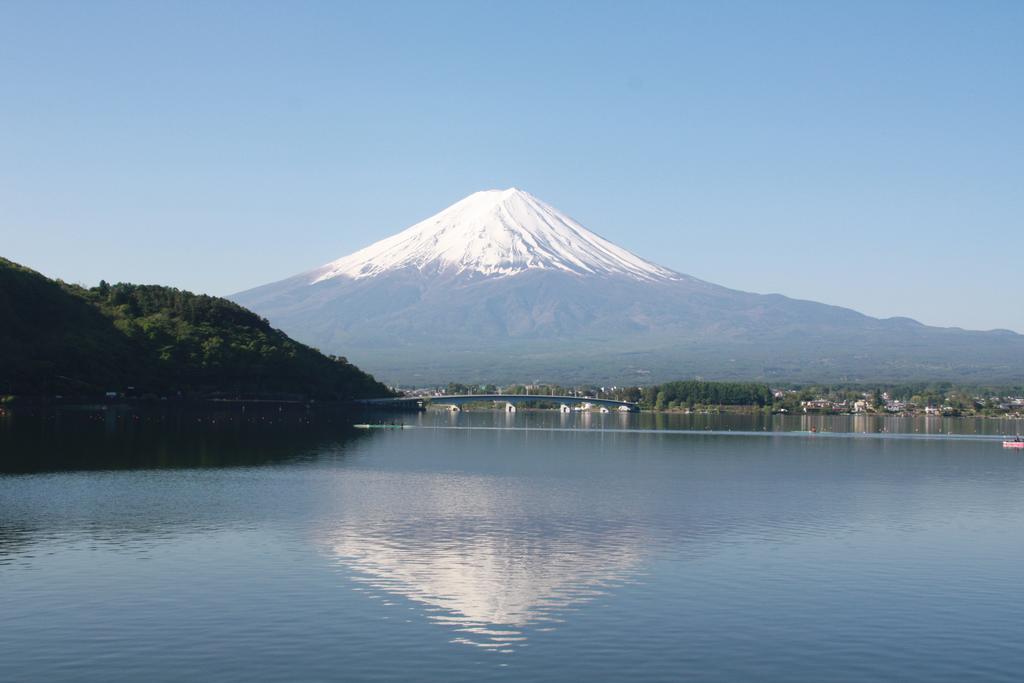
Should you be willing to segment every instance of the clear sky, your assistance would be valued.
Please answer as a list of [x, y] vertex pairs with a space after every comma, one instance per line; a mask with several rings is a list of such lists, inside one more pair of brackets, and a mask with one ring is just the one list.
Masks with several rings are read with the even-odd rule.
[[93, 284], [100, 279], [160, 283], [224, 295], [304, 271], [398, 231], [476, 190], [514, 186], [528, 190], [604, 236], [659, 264], [731, 287], [825, 301], [880, 316], [907, 315], [931, 324], [1024, 330], [1024, 2], [571, 2], [55, 2], [0, 2], [0, 254], [65, 280]]

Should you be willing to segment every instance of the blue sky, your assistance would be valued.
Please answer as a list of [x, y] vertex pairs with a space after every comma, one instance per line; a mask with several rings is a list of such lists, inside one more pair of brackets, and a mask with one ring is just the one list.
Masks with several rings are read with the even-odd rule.
[[819, 300], [880, 316], [907, 315], [931, 324], [1024, 330], [1021, 288], [1024, 241], [1024, 2], [861, 2], [641, 3], [43, 2], [0, 3], [0, 254], [64, 280], [156, 282], [224, 295], [309, 269], [387, 236], [482, 188], [519, 186], [565, 211], [599, 234], [665, 266], [731, 287]]

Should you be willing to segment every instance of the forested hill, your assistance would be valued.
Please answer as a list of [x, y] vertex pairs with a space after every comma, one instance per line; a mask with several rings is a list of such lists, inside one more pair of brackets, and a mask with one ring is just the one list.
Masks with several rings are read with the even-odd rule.
[[250, 311], [228, 300], [160, 286], [104, 283], [89, 289], [57, 281], [0, 257], [0, 394], [29, 395], [96, 395], [114, 391], [143, 395], [178, 397], [313, 398], [323, 400], [341, 400], [392, 395], [386, 387], [342, 358], [329, 356], [293, 340]]

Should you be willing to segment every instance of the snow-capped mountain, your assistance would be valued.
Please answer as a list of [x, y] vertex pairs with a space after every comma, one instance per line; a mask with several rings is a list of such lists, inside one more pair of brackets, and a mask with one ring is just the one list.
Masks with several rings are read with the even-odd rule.
[[650, 381], [700, 375], [704, 377], [789, 380], [930, 379], [1024, 380], [1024, 336], [1005, 331], [983, 332], [928, 327], [906, 318], [875, 319], [847, 309], [775, 295], [752, 294], [722, 287], [656, 265], [596, 235], [565, 214], [528, 193], [513, 189], [476, 192], [429, 218], [354, 253], [288, 279], [231, 296], [294, 337], [328, 352], [344, 355], [384, 380], [423, 384], [453, 380]]
[[390, 271], [412, 268], [424, 273], [445, 273], [461, 275], [510, 276], [529, 270], [547, 270], [586, 275], [621, 275], [642, 280], [676, 280], [682, 276], [645, 260], [591, 232], [568, 216], [524, 191], [512, 188], [505, 190], [491, 190], [474, 193], [433, 216], [401, 232], [312, 271], [312, 283], [340, 277], [358, 279], [377, 276]]

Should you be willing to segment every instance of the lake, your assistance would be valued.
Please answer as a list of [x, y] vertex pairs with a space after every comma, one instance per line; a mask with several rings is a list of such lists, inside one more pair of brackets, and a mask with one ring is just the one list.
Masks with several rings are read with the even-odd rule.
[[411, 428], [353, 431], [346, 421], [291, 416], [105, 413], [0, 419], [0, 675], [2, 680], [678, 680], [1019, 680], [1024, 662], [1024, 454], [1002, 449], [998, 435], [1020, 431], [1020, 422], [842, 418], [462, 412], [390, 416]]

